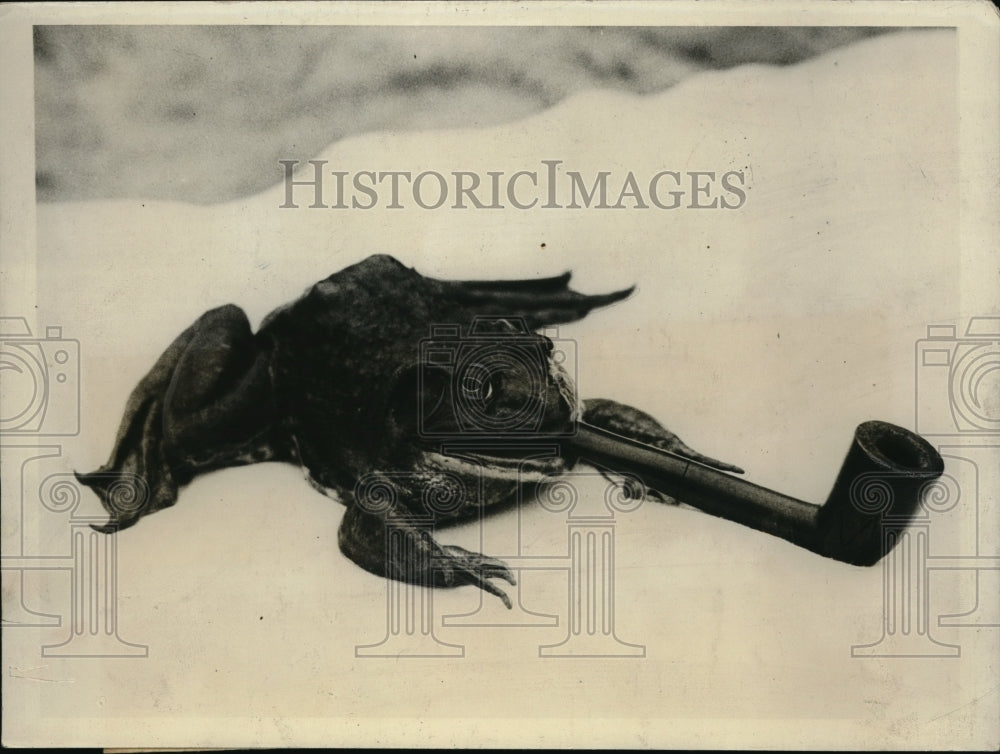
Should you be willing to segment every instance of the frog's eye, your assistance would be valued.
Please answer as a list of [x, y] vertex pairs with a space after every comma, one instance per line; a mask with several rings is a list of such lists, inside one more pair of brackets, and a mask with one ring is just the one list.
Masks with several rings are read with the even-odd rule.
[[465, 399], [479, 405], [488, 405], [497, 395], [501, 387], [502, 379], [500, 373], [493, 373], [483, 368], [470, 368], [463, 373], [461, 380], [461, 390]]

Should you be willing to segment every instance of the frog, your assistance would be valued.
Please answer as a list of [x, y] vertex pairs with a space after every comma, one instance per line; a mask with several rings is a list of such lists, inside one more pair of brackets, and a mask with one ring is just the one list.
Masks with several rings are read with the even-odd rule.
[[[334, 273], [266, 316], [255, 333], [242, 308], [230, 303], [205, 312], [167, 347], [129, 396], [109, 460], [93, 472], [76, 474], [78, 481], [96, 493], [110, 518], [93, 528], [108, 535], [121, 532], [152, 513], [174, 505], [182, 489], [197, 476], [223, 468], [266, 462], [297, 464], [313, 488], [345, 505], [337, 536], [340, 551], [358, 566], [378, 576], [437, 588], [475, 586], [499, 598], [508, 609], [513, 605], [501, 582], [516, 586], [515, 573], [500, 559], [437, 541], [436, 532], [444, 526], [524, 498], [524, 493], [570, 470], [577, 461], [555, 441], [556, 452], [537, 453], [538, 443], [569, 436], [580, 421], [726, 471], [742, 470], [693, 450], [648, 413], [608, 398], [580, 399], [567, 365], [555, 357], [552, 328], [582, 319], [595, 309], [618, 303], [633, 294], [634, 287], [603, 294], [583, 294], [569, 288], [570, 275], [508, 280], [445, 280], [425, 276], [388, 254], [376, 254]], [[461, 369], [447, 362], [471, 342], [484, 358], [466, 358]]]

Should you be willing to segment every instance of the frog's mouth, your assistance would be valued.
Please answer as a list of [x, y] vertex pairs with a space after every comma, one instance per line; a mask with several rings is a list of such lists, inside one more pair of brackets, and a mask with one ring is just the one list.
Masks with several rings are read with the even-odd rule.
[[458, 427], [452, 422], [436, 425], [424, 424], [418, 432], [417, 445], [425, 465], [442, 469], [456, 470], [460, 466], [467, 470], [473, 465], [489, 477], [519, 477], [523, 481], [537, 481], [541, 478], [562, 472], [567, 467], [561, 453], [562, 440], [574, 433], [578, 410], [572, 387], [564, 388], [561, 382], [554, 382], [550, 388], [550, 394], [545, 397], [544, 414], [537, 425], [532, 425], [517, 433], [492, 432], [488, 426], [471, 432], [455, 431]]
[[559, 475], [566, 470], [567, 464], [560, 452], [558, 445], [514, 445], [508, 446], [497, 444], [486, 447], [479, 445], [463, 444], [444, 445], [436, 449], [424, 449], [418, 463], [423, 469], [457, 473], [475, 473], [486, 479], [515, 481], [519, 483], [538, 483], [549, 477]]

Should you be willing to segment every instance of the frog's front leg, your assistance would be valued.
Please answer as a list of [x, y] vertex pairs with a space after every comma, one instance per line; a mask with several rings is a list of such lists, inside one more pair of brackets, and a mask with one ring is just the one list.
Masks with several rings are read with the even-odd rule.
[[583, 413], [582, 418], [584, 422], [617, 434], [676, 454], [725, 471], [744, 473], [741, 468], [704, 455], [687, 446], [681, 439], [648, 414], [630, 406], [606, 399], [591, 399], [583, 402]]
[[356, 564], [376, 575], [425, 586], [446, 587], [473, 585], [499, 597], [510, 610], [512, 606], [511, 600], [504, 591], [488, 580], [498, 577], [516, 586], [514, 575], [502, 561], [455, 546], [438, 544], [427, 529], [400, 515], [392, 513], [378, 514], [367, 511], [353, 502], [347, 508], [339, 530], [339, 543], [341, 551]]
[[[648, 414], [633, 407], [606, 399], [590, 399], [583, 402], [582, 420], [586, 423], [636, 441], [727, 471], [743, 473], [740, 468], [704, 455], [687, 446], [681, 439]], [[634, 480], [626, 480], [624, 484], [629, 496], [638, 498], [645, 496], [661, 502], [675, 504], [676, 500], [660, 491], [643, 488]], [[615, 483], [614, 470], [600, 469], [602, 475]]]

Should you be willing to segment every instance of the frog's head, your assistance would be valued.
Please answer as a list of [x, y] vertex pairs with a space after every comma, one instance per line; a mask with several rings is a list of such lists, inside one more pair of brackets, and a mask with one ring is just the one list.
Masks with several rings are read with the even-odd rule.
[[531, 332], [522, 318], [480, 318], [474, 320], [465, 331], [457, 324], [431, 327], [431, 336], [420, 342], [414, 407], [418, 417], [417, 431], [423, 438], [454, 440], [522, 440], [564, 433], [571, 429], [576, 410], [575, 386], [567, 367], [573, 360], [567, 343], [561, 342], [559, 349], [549, 335]]
[[506, 479], [561, 469], [555, 439], [572, 430], [577, 410], [571, 367], [575, 362], [565, 344], [537, 331], [584, 317], [593, 308], [624, 298], [630, 290], [599, 296], [582, 295], [568, 289], [569, 275], [525, 281], [443, 281], [424, 277], [388, 256], [375, 256], [319, 282], [300, 300], [274, 313], [262, 326], [262, 335], [274, 344], [273, 378], [277, 412], [285, 417], [302, 462], [318, 484], [341, 488], [377, 469], [421, 474], [431, 469], [485, 467]]
[[532, 333], [521, 318], [479, 317], [469, 325], [431, 326], [429, 336], [419, 343], [417, 362], [399, 370], [385, 414], [387, 441], [407, 447], [399, 457], [408, 459], [415, 469], [437, 468], [470, 471], [499, 480], [537, 481], [538, 477], [562, 470], [562, 461], [554, 449], [554, 442], [572, 431], [579, 411], [572, 369], [575, 364], [571, 342], [554, 340], [549, 334]]

